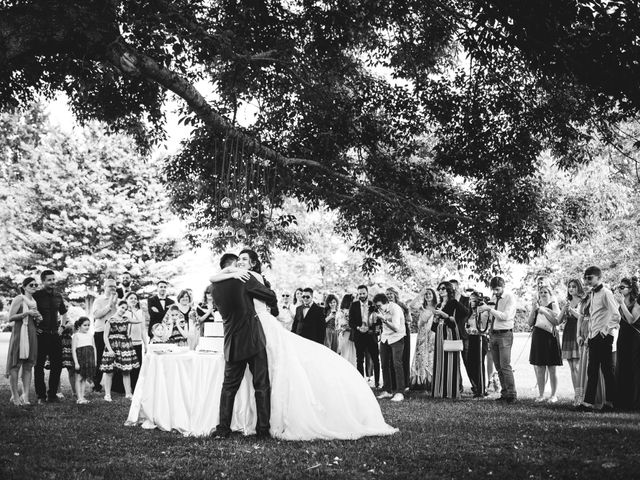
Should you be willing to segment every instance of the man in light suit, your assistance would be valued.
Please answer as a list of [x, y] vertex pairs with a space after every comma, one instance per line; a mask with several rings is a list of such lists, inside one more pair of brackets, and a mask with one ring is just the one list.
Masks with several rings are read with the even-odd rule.
[[325, 333], [326, 326], [324, 312], [322, 308], [313, 301], [313, 290], [310, 288], [304, 288], [302, 296], [302, 305], [297, 308], [291, 331], [303, 337], [324, 345]]

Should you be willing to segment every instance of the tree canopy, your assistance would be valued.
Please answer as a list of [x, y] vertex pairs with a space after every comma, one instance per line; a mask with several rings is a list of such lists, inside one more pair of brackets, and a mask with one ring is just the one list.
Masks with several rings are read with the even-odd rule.
[[[275, 230], [265, 210], [280, 206], [287, 195], [299, 198], [312, 207], [322, 202], [340, 212], [339, 231], [359, 233], [357, 246], [371, 256], [398, 257], [403, 249], [448, 255], [484, 268], [502, 251], [519, 261], [530, 258], [558, 233], [548, 215], [540, 156], [547, 149], [568, 169], [589, 160], [589, 145], [595, 134], [612, 139], [617, 121], [635, 113], [637, 87], [629, 81], [637, 67], [637, 8], [629, 2], [523, 2], [453, 0], [355, 1], [339, 0], [311, 1], [153, 0], [0, 0], [0, 104], [16, 107], [38, 95], [65, 91], [78, 120], [102, 119], [113, 129], [133, 134], [143, 149], [163, 140], [163, 106], [170, 91], [183, 102], [183, 122], [194, 127], [193, 133], [166, 168], [174, 209], [196, 226], [217, 232], [206, 240], [225, 242], [218, 232], [235, 224], [219, 201], [230, 188], [241, 202], [255, 191], [267, 194], [270, 202], [247, 232], [265, 236], [268, 244], [280, 239], [279, 222], [290, 223], [291, 217], [275, 218]], [[257, 180], [239, 187], [240, 166], [229, 176], [230, 153], [233, 149], [248, 173], [258, 171]], [[214, 92], [206, 99], [195, 87], [204, 81]], [[256, 113], [250, 121], [242, 121], [247, 111]], [[603, 70], [593, 77], [587, 72], [596, 67]], [[615, 74], [604, 70], [615, 63]]]

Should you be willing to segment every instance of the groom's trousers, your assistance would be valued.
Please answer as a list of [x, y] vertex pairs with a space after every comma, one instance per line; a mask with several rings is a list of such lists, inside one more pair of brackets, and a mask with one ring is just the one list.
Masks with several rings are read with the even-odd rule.
[[257, 415], [257, 422], [256, 429], [257, 433], [268, 433], [270, 428], [270, 399], [271, 393], [266, 350], [265, 348], [253, 357], [239, 361], [225, 363], [225, 372], [221, 395], [218, 431], [230, 431], [234, 404], [236, 394], [244, 377], [247, 364], [253, 376], [253, 384], [255, 392]]

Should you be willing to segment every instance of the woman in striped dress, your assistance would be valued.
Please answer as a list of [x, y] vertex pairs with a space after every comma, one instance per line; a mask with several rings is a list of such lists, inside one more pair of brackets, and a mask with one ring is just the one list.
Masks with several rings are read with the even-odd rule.
[[460, 394], [460, 351], [444, 351], [444, 340], [461, 340], [460, 333], [457, 328], [458, 323], [462, 324], [466, 318], [468, 313], [467, 309], [456, 300], [454, 288], [450, 282], [441, 282], [437, 290], [440, 297], [440, 302], [435, 309], [432, 330], [436, 333], [435, 340], [432, 392], [432, 396], [436, 398], [457, 398]]

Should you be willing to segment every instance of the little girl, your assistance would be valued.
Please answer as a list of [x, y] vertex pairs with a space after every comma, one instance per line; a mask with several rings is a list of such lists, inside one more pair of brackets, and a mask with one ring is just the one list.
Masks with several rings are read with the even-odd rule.
[[80, 317], [74, 324], [76, 332], [72, 337], [72, 344], [71, 348], [75, 371], [75, 386], [78, 404], [85, 404], [90, 402], [85, 397], [85, 392], [87, 381], [94, 378], [96, 371], [96, 360], [97, 354], [93, 335], [89, 334], [90, 322], [89, 318], [85, 317]]
[[131, 381], [130, 374], [132, 370], [140, 366], [130, 336], [128, 335], [129, 319], [125, 316], [128, 306], [126, 301], [122, 300], [117, 303], [117, 309], [115, 315], [108, 320], [105, 324], [104, 338], [105, 348], [100, 368], [101, 371], [105, 373], [104, 378], [105, 401], [112, 402], [111, 389], [114, 369], [119, 369], [122, 373], [123, 384], [125, 389], [125, 398], [132, 399]]

